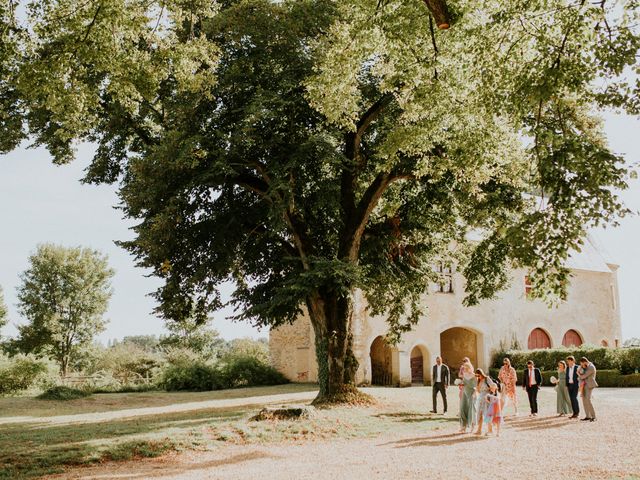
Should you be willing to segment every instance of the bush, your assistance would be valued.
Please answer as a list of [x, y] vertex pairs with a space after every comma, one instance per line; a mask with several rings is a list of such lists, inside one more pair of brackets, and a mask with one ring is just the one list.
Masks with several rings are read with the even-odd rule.
[[169, 391], [183, 390], [194, 391], [206, 391], [241, 387], [274, 385], [288, 383], [286, 377], [272, 367], [257, 358], [250, 356], [239, 356], [228, 358], [224, 361], [216, 364], [195, 358], [187, 351], [174, 351], [168, 363], [163, 369], [158, 384], [162, 388]]
[[[640, 387], [640, 374], [635, 374], [623, 375], [619, 370], [601, 370], [597, 370], [596, 378], [597, 382], [600, 387]], [[552, 386], [550, 379], [553, 376], [557, 377], [558, 373], [556, 369], [549, 371], [541, 371], [543, 378], [543, 386]], [[523, 377], [523, 369], [517, 369], [518, 385], [522, 387]], [[497, 378], [500, 369], [490, 368], [489, 373], [493, 379]]]
[[618, 367], [621, 372], [626, 375], [630, 374], [634, 374], [640, 373], [640, 347], [635, 347], [631, 348], [616, 349], [620, 351], [618, 355], [619, 361], [619, 365]]
[[573, 355], [577, 361], [584, 355], [594, 363], [599, 370], [617, 370], [626, 375], [640, 370], [640, 348], [609, 348], [584, 345], [580, 347], [528, 350], [519, 350], [499, 351], [494, 353], [492, 359], [492, 367], [499, 368], [504, 357], [509, 357], [515, 369], [525, 369], [527, 360], [533, 360], [536, 366], [544, 370], [556, 370], [558, 360], [564, 360], [568, 355]]
[[45, 361], [29, 356], [20, 355], [10, 358], [0, 358], [0, 395], [4, 395], [13, 394], [35, 387], [38, 382], [46, 378], [48, 371], [48, 367]]
[[63, 401], [70, 400], [87, 397], [91, 395], [91, 392], [86, 391], [68, 387], [64, 386], [57, 386], [48, 389], [37, 397], [38, 399], [45, 400], [54, 400]]
[[629, 374], [621, 377], [621, 382], [620, 387], [640, 387], [640, 374]]
[[170, 364], [164, 368], [158, 385], [168, 391], [177, 391], [181, 390], [194, 391], [203, 391], [216, 390], [226, 388], [219, 368], [201, 361], [197, 363], [191, 364], [177, 363], [179, 364]]
[[151, 352], [134, 343], [128, 342], [123, 342], [106, 349], [98, 360], [95, 365], [95, 370], [104, 373], [108, 373], [122, 385], [126, 385], [134, 383], [140, 379], [152, 378], [162, 364], [163, 360], [162, 356], [158, 353]]
[[247, 386], [255, 386], [276, 385], [288, 383], [288, 379], [281, 373], [273, 367], [254, 357], [248, 356], [234, 358], [223, 366], [222, 372], [227, 388], [233, 388]]
[[228, 342], [225, 350], [222, 356], [223, 361], [233, 361], [233, 359], [241, 358], [252, 357], [267, 365], [269, 364], [269, 352], [268, 341], [263, 338], [256, 340], [249, 338], [238, 338]]

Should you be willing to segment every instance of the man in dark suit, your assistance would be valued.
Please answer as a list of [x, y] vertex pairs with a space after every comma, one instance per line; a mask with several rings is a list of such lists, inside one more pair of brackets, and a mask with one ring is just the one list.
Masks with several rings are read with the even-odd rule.
[[573, 415], [569, 418], [574, 419], [578, 419], [580, 410], [578, 398], [579, 388], [578, 368], [576, 364], [574, 356], [569, 356], [566, 358], [567, 366], [565, 373], [566, 377], [566, 383], [568, 390], [572, 408]]
[[447, 411], [447, 403], [446, 390], [449, 384], [450, 374], [448, 366], [443, 363], [441, 356], [436, 356], [436, 363], [432, 369], [432, 398], [433, 406], [432, 413], [437, 413], [437, 393], [440, 392], [442, 396], [444, 405], [444, 415]]
[[534, 366], [534, 362], [530, 360], [527, 363], [527, 367], [524, 371], [523, 380], [523, 388], [527, 391], [531, 412], [531, 416], [537, 416], [538, 410], [537, 399], [538, 391], [542, 384], [542, 376], [540, 370]]

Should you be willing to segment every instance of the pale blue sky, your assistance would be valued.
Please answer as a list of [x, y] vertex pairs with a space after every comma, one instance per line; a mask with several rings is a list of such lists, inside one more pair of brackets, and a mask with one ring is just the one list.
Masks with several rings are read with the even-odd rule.
[[[10, 313], [10, 324], [3, 329], [2, 335], [16, 334], [15, 324], [22, 322], [17, 312], [15, 292], [20, 273], [27, 268], [27, 259], [38, 243], [53, 242], [69, 246], [82, 245], [97, 249], [107, 254], [116, 272], [113, 282], [114, 293], [107, 316], [110, 320], [107, 330], [98, 337], [103, 341], [128, 335], [163, 333], [163, 322], [151, 314], [153, 300], [146, 295], [159, 285], [159, 280], [145, 276], [145, 271], [134, 267], [132, 258], [123, 250], [114, 245], [113, 241], [131, 238], [132, 234], [128, 229], [133, 223], [122, 219], [121, 212], [112, 207], [118, 202], [114, 187], [82, 185], [79, 180], [90, 159], [91, 149], [85, 146], [79, 149], [77, 161], [70, 165], [58, 167], [52, 164], [46, 151], [21, 149], [0, 158], [0, 281]], [[640, 216], [623, 219], [619, 228], [596, 232], [599, 241], [621, 267], [619, 271], [623, 338], [640, 337], [640, 324], [637, 313], [640, 309], [640, 296], [637, 290], [637, 282], [640, 275]], [[640, 121], [621, 115], [606, 114], [605, 126], [613, 151], [625, 154], [629, 163], [640, 162]], [[260, 332], [245, 323], [234, 323], [224, 319], [229, 312], [221, 312], [215, 318], [213, 326], [226, 338], [267, 336], [267, 331]], [[635, 181], [623, 197], [630, 208], [640, 212], [640, 182]]]

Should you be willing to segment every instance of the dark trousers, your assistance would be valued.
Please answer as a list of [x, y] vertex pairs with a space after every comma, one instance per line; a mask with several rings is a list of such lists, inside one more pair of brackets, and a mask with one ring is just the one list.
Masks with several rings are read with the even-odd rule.
[[433, 410], [437, 411], [437, 393], [440, 392], [442, 396], [444, 405], [444, 412], [447, 413], [447, 401], [446, 390], [445, 386], [443, 382], [435, 382], [432, 389]]
[[538, 385], [533, 385], [535, 386], [529, 387], [527, 385], [526, 389], [528, 396], [531, 412], [533, 414], [538, 412], [537, 397], [539, 389]]
[[567, 384], [568, 388], [568, 391], [572, 407], [573, 415], [579, 415], [580, 410], [579, 405], [578, 397], [579, 389], [579, 385], [576, 383], [572, 384]]

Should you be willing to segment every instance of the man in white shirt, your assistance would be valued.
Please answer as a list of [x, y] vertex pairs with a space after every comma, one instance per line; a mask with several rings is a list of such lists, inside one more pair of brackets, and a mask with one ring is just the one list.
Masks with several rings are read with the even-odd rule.
[[573, 419], [578, 419], [580, 410], [578, 398], [579, 388], [578, 368], [576, 364], [574, 356], [568, 356], [566, 359], [568, 366], [566, 370], [566, 383], [568, 390], [572, 408], [573, 414], [570, 418]]
[[533, 361], [529, 360], [523, 374], [523, 388], [527, 391], [530, 406], [531, 416], [537, 416], [538, 410], [537, 398], [538, 392], [542, 384], [542, 376], [540, 370], [536, 368]]
[[433, 408], [431, 413], [437, 413], [437, 393], [440, 392], [442, 396], [444, 405], [444, 415], [447, 411], [447, 403], [446, 390], [449, 384], [450, 374], [448, 366], [443, 363], [441, 356], [436, 356], [436, 363], [432, 369], [432, 396]]

